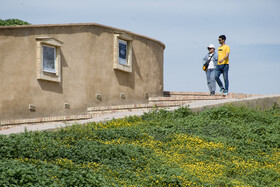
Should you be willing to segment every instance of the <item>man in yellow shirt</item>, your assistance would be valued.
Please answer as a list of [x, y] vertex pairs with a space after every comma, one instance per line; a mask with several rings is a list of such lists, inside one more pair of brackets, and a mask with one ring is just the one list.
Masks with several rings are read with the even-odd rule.
[[[221, 46], [218, 49], [218, 62], [216, 67], [216, 71], [215, 78], [220, 88], [221, 94], [222, 92], [224, 96], [228, 95], [229, 82], [228, 78], [229, 64], [229, 58], [230, 48], [229, 46], [225, 44], [226, 38], [226, 36], [225, 35], [221, 35], [218, 40]], [[224, 88], [223, 84], [219, 78], [222, 73], [223, 75], [225, 87]]]

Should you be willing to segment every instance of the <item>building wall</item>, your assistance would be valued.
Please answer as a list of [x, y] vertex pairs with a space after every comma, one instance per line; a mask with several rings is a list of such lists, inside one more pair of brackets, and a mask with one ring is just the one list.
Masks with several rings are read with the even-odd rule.
[[[68, 24], [66, 25], [45, 25], [0, 27], [0, 120], [17, 119], [22, 119], [87, 113], [87, 107], [97, 106], [144, 103], [148, 102], [146, 95], [155, 96], [160, 96], [163, 92], [163, 54], [165, 46], [160, 42], [150, 38], [119, 29], [96, 24]], [[36, 40], [39, 37], [52, 37], [62, 42], [61, 53], [61, 82], [54, 82], [37, 79], [37, 63], [36, 59], [37, 55]], [[113, 69], [114, 49], [114, 33], [123, 33], [132, 37], [132, 72], [125, 72]], [[35, 111], [28, 110], [31, 103], [35, 107]], [[103, 96], [101, 100], [96, 98], [97, 93]], [[65, 103], [70, 104], [70, 109], [65, 109]], [[125, 93], [125, 98], [121, 98], [121, 93]]]

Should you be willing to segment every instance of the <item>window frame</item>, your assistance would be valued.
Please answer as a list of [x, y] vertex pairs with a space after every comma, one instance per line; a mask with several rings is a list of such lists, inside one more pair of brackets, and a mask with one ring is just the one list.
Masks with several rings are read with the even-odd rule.
[[[43, 80], [55, 82], [61, 83], [61, 48], [63, 44], [62, 42], [54, 38], [50, 37], [38, 37], [37, 39], [36, 37], [37, 43], [37, 79], [39, 80]], [[55, 52], [54, 60], [55, 58], [54, 67], [54, 71], [50, 71], [45, 69], [44, 66], [44, 58], [43, 49], [44, 45], [46, 47], [54, 48]]]
[[[113, 67], [115, 70], [119, 70], [124, 72], [128, 72], [128, 73], [132, 72], [132, 37], [127, 34], [121, 33], [115, 33], [114, 36], [114, 63]], [[122, 58], [120, 58], [120, 43], [126, 43], [126, 63], [122, 63], [121, 64], [120, 59], [124, 59]]]

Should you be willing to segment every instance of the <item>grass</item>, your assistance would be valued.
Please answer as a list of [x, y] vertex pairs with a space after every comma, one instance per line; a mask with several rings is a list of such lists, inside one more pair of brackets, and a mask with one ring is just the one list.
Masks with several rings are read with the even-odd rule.
[[140, 117], [130, 117], [102, 123], [91, 123], [84, 125], [77, 125], [61, 129], [54, 132], [26, 132], [18, 135], [0, 136], [0, 186], [280, 186], [280, 108], [275, 105], [272, 110], [262, 111], [228, 105], [207, 110], [200, 113], [193, 113], [187, 108], [181, 108], [173, 112], [162, 110], [155, 110]]

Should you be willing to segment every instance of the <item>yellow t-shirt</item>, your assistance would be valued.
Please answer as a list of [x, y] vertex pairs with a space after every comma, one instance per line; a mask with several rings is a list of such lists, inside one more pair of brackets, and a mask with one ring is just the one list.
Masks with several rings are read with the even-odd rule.
[[228, 45], [225, 45], [221, 46], [218, 48], [218, 65], [227, 64], [229, 64], [229, 58], [228, 58], [221, 63], [219, 63], [219, 61], [225, 57], [227, 53], [230, 53], [230, 47]]

